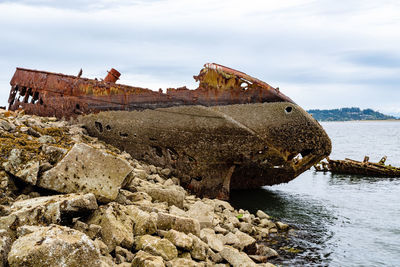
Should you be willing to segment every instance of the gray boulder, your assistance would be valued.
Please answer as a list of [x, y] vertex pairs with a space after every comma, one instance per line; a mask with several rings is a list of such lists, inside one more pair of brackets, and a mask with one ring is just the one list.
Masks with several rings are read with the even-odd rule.
[[153, 255], [141, 250], [142, 251], [137, 252], [134, 259], [132, 263], [132, 266], [139, 267], [164, 267], [165, 265], [163, 261], [162, 257]]
[[182, 209], [185, 196], [183, 192], [172, 189], [167, 188], [151, 187], [145, 187], [143, 190], [149, 195], [150, 195], [153, 200], [154, 201], [163, 202], [167, 202], [169, 206], [170, 205], [174, 205]]
[[248, 255], [230, 246], [225, 246], [223, 250], [219, 254], [229, 263], [234, 267], [253, 267], [257, 266], [249, 257]]
[[100, 266], [101, 263], [100, 252], [95, 246], [92, 240], [82, 233], [73, 229], [66, 227], [53, 225], [49, 227], [42, 227], [38, 230], [34, 232], [21, 237], [14, 242], [8, 255], [8, 261], [11, 267], [24, 266], [60, 267], [69, 266], [87, 266], [88, 262], [92, 266]]
[[29, 161], [25, 161], [22, 149], [14, 149], [11, 150], [7, 161], [2, 164], [4, 170], [18, 177], [28, 183], [34, 185], [37, 183], [37, 179], [39, 171], [39, 162], [34, 160]]
[[187, 234], [191, 233], [198, 236], [200, 235], [200, 225], [198, 221], [194, 219], [190, 218], [182, 217], [170, 214], [159, 212], [157, 215], [157, 228], [161, 230], [168, 230], [173, 229]]
[[190, 233], [190, 234], [187, 235], [193, 240], [192, 250], [190, 252], [192, 258], [195, 259], [204, 261], [207, 257], [207, 251], [209, 250], [209, 246], [198, 237]]
[[201, 201], [196, 201], [190, 208], [187, 212], [187, 216], [198, 220], [201, 228], [208, 228], [213, 227], [213, 219], [215, 215], [214, 212], [214, 207], [211, 206], [206, 204]]
[[224, 247], [223, 238], [222, 234], [221, 236], [216, 235], [213, 229], [209, 228], [205, 228], [200, 231], [200, 238], [209, 245], [210, 248], [217, 252], [220, 252]]
[[165, 234], [164, 238], [165, 238], [172, 242], [176, 247], [186, 250], [191, 250], [193, 243], [193, 239], [184, 233], [176, 231], [171, 229]]
[[142, 250], [156, 256], [160, 256], [165, 260], [171, 260], [177, 257], [178, 256], [178, 252], [176, 248], [170, 241], [166, 239], [162, 239], [155, 236], [145, 235], [138, 238], [137, 239], [135, 243], [136, 247], [136, 250]]
[[14, 202], [10, 209], [10, 214], [0, 218], [0, 229], [5, 229], [9, 231], [16, 230], [18, 226], [27, 225], [45, 225], [53, 223], [60, 223], [63, 218], [93, 211], [98, 208], [95, 196], [89, 193], [90, 194], [73, 194], [49, 196], [33, 198]]
[[73, 146], [66, 156], [51, 169], [45, 172], [38, 183], [38, 186], [64, 193], [79, 192], [91, 193], [95, 194], [99, 201], [103, 202], [107, 202], [115, 200], [122, 185], [126, 177], [132, 170], [131, 165], [125, 160], [109, 153], [92, 147], [83, 143], [78, 143]]

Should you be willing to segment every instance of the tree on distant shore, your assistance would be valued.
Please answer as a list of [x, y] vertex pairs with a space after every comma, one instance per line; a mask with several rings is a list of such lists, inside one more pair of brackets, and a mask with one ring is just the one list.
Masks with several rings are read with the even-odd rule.
[[371, 109], [366, 109], [362, 110], [357, 107], [352, 107], [348, 108], [344, 108], [326, 110], [314, 109], [306, 111], [311, 114], [316, 120], [321, 121], [341, 121], [362, 120], [383, 120], [396, 119], [395, 117], [383, 114], [379, 112], [375, 111]]

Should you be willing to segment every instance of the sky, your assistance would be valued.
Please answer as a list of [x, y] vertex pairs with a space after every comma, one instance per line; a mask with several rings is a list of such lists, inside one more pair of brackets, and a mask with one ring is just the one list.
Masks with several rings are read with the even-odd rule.
[[205, 63], [214, 62], [237, 69], [277, 87], [305, 109], [325, 109], [345, 107], [371, 108], [389, 114], [400, 115], [400, 1], [383, 0], [379, 1], [359, 0], [336, 1], [332, 0], [246, 0], [193, 1], [183, 0], [109, 0], [91, 1], [79, 0], [61, 1], [39, 0], [20, 0], [6, 1], [0, 0], [0, 106], [6, 106], [10, 87], [9, 82], [17, 67], [21, 67], [75, 75], [83, 68], [83, 77], [94, 78], [104, 78], [108, 70], [113, 67], [122, 73], [119, 83], [154, 89], [185, 86], [195, 89], [197, 85], [192, 76], [197, 75]]

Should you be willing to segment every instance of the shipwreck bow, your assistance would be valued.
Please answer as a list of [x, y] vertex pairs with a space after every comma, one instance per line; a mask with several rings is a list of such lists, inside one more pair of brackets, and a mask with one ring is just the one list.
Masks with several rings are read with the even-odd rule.
[[9, 110], [24, 109], [26, 113], [44, 116], [55, 116], [59, 118], [76, 118], [87, 127], [88, 132], [128, 152], [135, 157], [158, 166], [172, 169], [174, 175], [180, 177], [182, 184], [200, 196], [228, 198], [231, 189], [251, 188], [290, 181], [329, 154], [331, 150], [331, 141], [318, 122], [278, 89], [246, 74], [218, 64], [208, 63], [194, 79], [200, 83], [197, 89], [190, 90], [185, 87], [157, 91], [115, 83], [121, 74], [112, 68], [104, 80], [89, 79], [68, 75], [18, 68], [12, 78], [9, 105]]

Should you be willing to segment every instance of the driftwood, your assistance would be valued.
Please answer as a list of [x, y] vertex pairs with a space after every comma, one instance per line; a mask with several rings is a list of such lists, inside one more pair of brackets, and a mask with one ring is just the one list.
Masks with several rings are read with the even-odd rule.
[[330, 171], [331, 173], [344, 174], [356, 174], [370, 176], [400, 177], [400, 168], [394, 167], [390, 165], [384, 165], [387, 158], [385, 155], [378, 163], [369, 162], [369, 157], [365, 156], [363, 161], [358, 161], [346, 158], [345, 160], [332, 160], [328, 157], [326, 162], [322, 161], [314, 166], [316, 171], [321, 171], [325, 172]]

